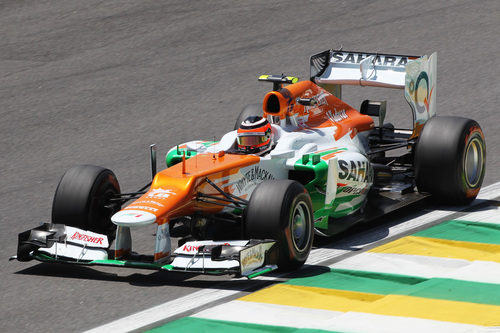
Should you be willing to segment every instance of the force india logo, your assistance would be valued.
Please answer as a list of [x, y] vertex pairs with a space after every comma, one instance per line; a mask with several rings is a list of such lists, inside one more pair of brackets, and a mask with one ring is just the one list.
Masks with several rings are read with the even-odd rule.
[[166, 199], [172, 195], [176, 195], [176, 194], [173, 190], [167, 189], [157, 188], [159, 189], [154, 189], [148, 193], [147, 197], [150, 198]]

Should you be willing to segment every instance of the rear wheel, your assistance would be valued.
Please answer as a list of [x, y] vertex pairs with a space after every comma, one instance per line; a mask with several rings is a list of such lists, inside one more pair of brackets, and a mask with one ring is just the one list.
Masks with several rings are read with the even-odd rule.
[[120, 209], [120, 204], [111, 202], [111, 198], [120, 193], [120, 188], [116, 177], [112, 171], [98, 166], [88, 165], [79, 165], [68, 170], [61, 179], [55, 193], [52, 210], [52, 223], [64, 224], [106, 235], [111, 243], [115, 236], [116, 225], [111, 222], [111, 216]]
[[309, 195], [301, 183], [290, 180], [275, 180], [264, 182], [258, 185], [252, 194], [245, 216], [245, 226], [247, 237], [257, 239], [276, 239], [279, 251], [278, 265], [279, 269], [287, 271], [299, 268], [304, 264], [311, 250], [314, 234], [312, 203]]
[[433, 117], [426, 123], [417, 143], [415, 154], [415, 165], [416, 183], [419, 191], [428, 192], [441, 201], [453, 204], [466, 204], [475, 199], [481, 187], [485, 172], [486, 149], [484, 135], [478, 123], [470, 119], [458, 117]]

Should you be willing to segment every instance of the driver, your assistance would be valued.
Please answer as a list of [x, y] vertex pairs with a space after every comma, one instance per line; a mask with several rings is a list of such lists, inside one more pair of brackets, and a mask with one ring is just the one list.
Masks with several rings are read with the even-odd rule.
[[237, 143], [239, 152], [262, 155], [271, 150], [273, 141], [273, 135], [270, 123], [264, 118], [260, 116], [250, 116], [243, 121], [237, 131]]

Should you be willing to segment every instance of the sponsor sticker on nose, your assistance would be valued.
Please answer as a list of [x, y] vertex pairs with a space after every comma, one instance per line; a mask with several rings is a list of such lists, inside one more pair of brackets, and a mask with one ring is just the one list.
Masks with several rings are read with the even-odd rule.
[[118, 212], [111, 217], [111, 221], [115, 224], [119, 226], [129, 227], [140, 226], [151, 224], [156, 221], [156, 216], [153, 214], [145, 211], [137, 210], [123, 210]]

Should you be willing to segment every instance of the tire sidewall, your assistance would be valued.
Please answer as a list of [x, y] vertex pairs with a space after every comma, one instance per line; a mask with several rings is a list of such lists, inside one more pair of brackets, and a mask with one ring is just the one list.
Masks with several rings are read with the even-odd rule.
[[[294, 220], [294, 214], [297, 206], [303, 203], [307, 209], [308, 216], [305, 217], [310, 220], [312, 213], [312, 205], [311, 200], [308, 194], [302, 192], [297, 195], [292, 196], [290, 205], [287, 205], [284, 201], [283, 206], [285, 212], [282, 216], [282, 230], [280, 242], [280, 252], [284, 251], [289, 255], [288, 260], [301, 263], [305, 262], [311, 249], [314, 235], [314, 231], [312, 227], [313, 223], [312, 221], [306, 221], [306, 244], [300, 250], [297, 246], [292, 233]], [[281, 256], [280, 254], [280, 260], [285, 260]]]
[[[480, 190], [485, 174], [486, 152], [485, 150], [486, 148], [484, 140], [484, 135], [481, 129], [478, 124], [474, 124], [468, 128], [468, 132], [464, 133], [463, 146], [462, 150], [463, 154], [461, 160], [461, 164], [460, 181], [462, 185], [462, 190], [467, 200], [474, 199], [478, 194]], [[482, 151], [482, 156], [480, 174], [475, 183], [471, 184], [467, 178], [466, 173], [466, 155], [471, 145], [474, 140], [478, 140], [480, 144], [479, 146]]]
[[[432, 117], [426, 124], [417, 143], [415, 151], [415, 168], [416, 184], [419, 191], [431, 193], [439, 201], [451, 204], [465, 204], [473, 200], [479, 192], [485, 173], [486, 151], [484, 136], [477, 122], [470, 119], [458, 117]], [[466, 152], [473, 140], [479, 145], [481, 162], [479, 168], [480, 173], [475, 184], [468, 184], [466, 177]]]
[[[245, 232], [247, 237], [251, 239], [276, 239], [279, 252], [278, 265], [280, 270], [292, 270], [300, 267], [306, 261], [312, 246], [314, 234], [312, 203], [311, 198], [302, 184], [292, 180], [271, 180], [263, 182], [257, 186], [251, 196], [250, 201], [245, 213]], [[299, 204], [304, 204], [307, 209], [308, 215], [305, 226], [307, 235], [306, 242], [301, 250], [294, 246], [293, 229], [293, 221], [295, 209]]]
[[78, 165], [68, 170], [61, 179], [57, 187], [54, 197], [52, 208], [52, 223], [59, 224], [63, 224], [107, 235], [111, 243], [115, 236], [116, 226], [111, 222], [110, 218], [113, 212], [119, 210], [119, 205], [112, 211], [104, 207], [110, 202], [105, 199], [109, 199], [112, 195], [120, 193], [120, 187], [115, 175], [111, 170], [96, 166], [90, 165]]

